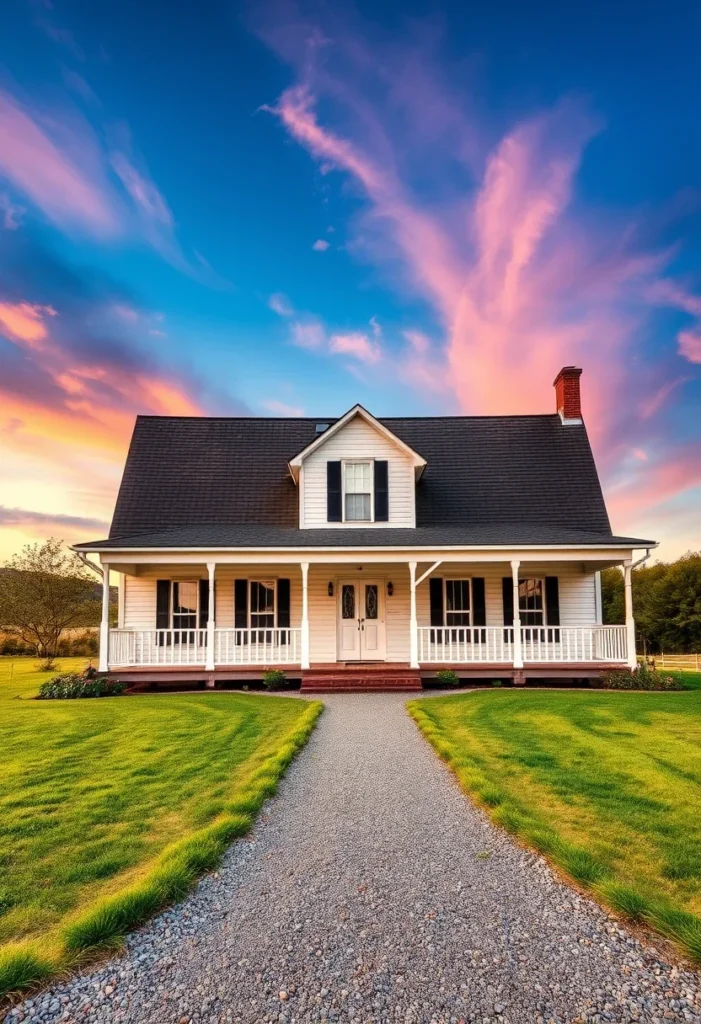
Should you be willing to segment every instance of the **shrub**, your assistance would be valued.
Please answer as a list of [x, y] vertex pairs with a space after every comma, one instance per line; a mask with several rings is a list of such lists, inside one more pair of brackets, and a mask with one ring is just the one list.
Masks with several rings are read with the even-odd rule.
[[598, 688], [625, 690], [671, 691], [683, 689], [682, 685], [672, 677], [661, 673], [646, 663], [641, 663], [633, 670], [617, 669], [603, 672], [599, 678], [591, 681], [591, 685]]
[[503, 685], [501, 680], [499, 679], [492, 679], [491, 682], [492, 687], [500, 687]]
[[437, 678], [444, 687], [455, 687], [459, 685], [460, 680], [457, 674], [454, 670], [442, 670], [437, 673]]
[[286, 688], [288, 684], [287, 676], [283, 670], [276, 669], [267, 671], [263, 674], [263, 682], [266, 688], [271, 691], [278, 691]]
[[110, 680], [105, 676], [98, 676], [93, 668], [89, 667], [84, 674], [70, 673], [56, 676], [40, 686], [39, 699], [71, 699], [116, 696], [123, 694], [125, 687], [122, 682], [115, 680]]

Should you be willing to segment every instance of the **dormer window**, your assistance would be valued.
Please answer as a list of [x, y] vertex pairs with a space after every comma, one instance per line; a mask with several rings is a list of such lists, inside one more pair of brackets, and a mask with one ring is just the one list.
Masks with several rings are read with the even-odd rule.
[[373, 490], [372, 483], [372, 463], [368, 461], [348, 461], [343, 463], [344, 475], [344, 519], [349, 522], [372, 521]]

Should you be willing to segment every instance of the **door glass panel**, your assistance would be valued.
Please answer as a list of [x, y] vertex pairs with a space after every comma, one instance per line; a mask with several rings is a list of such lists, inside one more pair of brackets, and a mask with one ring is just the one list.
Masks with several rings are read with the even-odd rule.
[[344, 584], [342, 587], [342, 596], [341, 600], [342, 614], [343, 619], [355, 619], [355, 586], [351, 584]]
[[378, 589], [377, 585], [366, 585], [365, 594], [365, 615], [366, 619], [378, 619]]

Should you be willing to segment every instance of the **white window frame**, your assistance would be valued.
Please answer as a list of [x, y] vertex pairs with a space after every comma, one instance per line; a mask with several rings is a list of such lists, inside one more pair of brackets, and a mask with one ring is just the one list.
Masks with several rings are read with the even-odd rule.
[[[474, 613], [473, 604], [473, 594], [472, 577], [461, 576], [457, 577], [448, 577], [443, 579], [443, 609], [444, 627], [451, 628], [457, 629], [462, 628], [471, 628], [473, 625], [473, 617]], [[447, 584], [450, 582], [467, 582], [469, 590], [469, 600], [470, 604], [469, 611], [469, 624], [461, 626], [447, 623], [448, 610], [447, 605]], [[465, 614], [459, 612], [456, 614]]]
[[[274, 629], [278, 627], [278, 577], [268, 576], [264, 578], [258, 577], [251, 577], [247, 579], [248, 590], [247, 595], [247, 610], [248, 630], [256, 629], [257, 630]], [[252, 614], [251, 585], [254, 583], [273, 583], [274, 603], [273, 614], [274, 622], [273, 626], [267, 626], [253, 625]], [[268, 613], [252, 613], [255, 614], [270, 614]]]
[[522, 611], [525, 613], [535, 610], [521, 609], [520, 602], [520, 592], [519, 599], [518, 615], [524, 628], [538, 629], [547, 627], [547, 605], [546, 598], [545, 577], [537, 576], [533, 576], [523, 577], [519, 576], [518, 583], [526, 582], [529, 580], [540, 582], [541, 586], [542, 600], [542, 623], [538, 624], [524, 623], [522, 617]]
[[[374, 471], [374, 458], [360, 458], [342, 459], [342, 523], [359, 524], [374, 523], [375, 519]], [[355, 519], [350, 520], [346, 518], [346, 467], [349, 465], [357, 465], [360, 464], [367, 464], [370, 468], [370, 518], [361, 520]]]
[[[170, 629], [181, 630], [199, 628], [200, 616], [200, 593], [199, 580], [189, 579], [171, 579], [170, 584]], [[183, 583], [194, 584], [196, 592], [195, 611], [195, 627], [185, 626], [175, 626], [175, 615], [174, 584], [181, 586]]]

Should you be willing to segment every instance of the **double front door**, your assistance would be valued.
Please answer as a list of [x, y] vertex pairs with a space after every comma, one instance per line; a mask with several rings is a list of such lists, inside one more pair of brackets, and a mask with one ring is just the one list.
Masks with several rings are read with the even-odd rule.
[[342, 580], [339, 584], [338, 603], [339, 661], [384, 660], [386, 656], [385, 643], [385, 612], [383, 587], [379, 582], [363, 580]]

